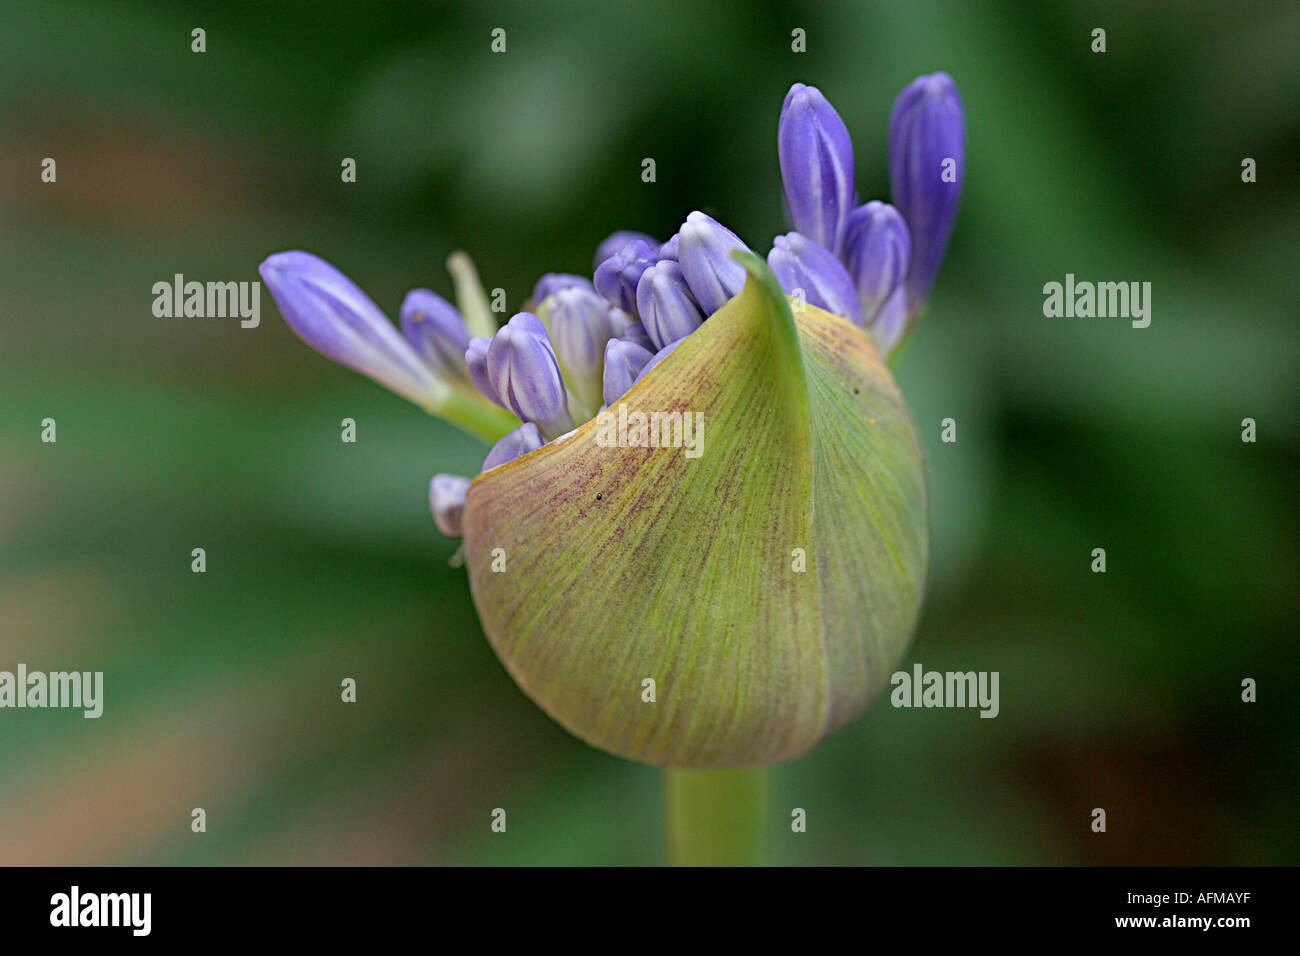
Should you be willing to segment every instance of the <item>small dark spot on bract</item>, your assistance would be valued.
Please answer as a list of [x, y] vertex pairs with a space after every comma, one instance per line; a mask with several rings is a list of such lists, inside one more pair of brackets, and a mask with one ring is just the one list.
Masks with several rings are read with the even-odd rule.
[[603, 496], [602, 493], [597, 493], [595, 497], [596, 497], [596, 500], [601, 500]]
[[854, 394], [858, 394], [860, 393], [860, 389], [856, 387], [855, 386], [854, 390]]

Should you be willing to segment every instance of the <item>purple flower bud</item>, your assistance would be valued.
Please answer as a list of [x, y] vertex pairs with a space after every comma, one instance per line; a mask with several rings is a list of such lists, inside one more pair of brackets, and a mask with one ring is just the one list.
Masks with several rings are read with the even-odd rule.
[[900, 284], [884, 303], [869, 324], [868, 328], [882, 355], [887, 356], [901, 338], [907, 327], [908, 311], [905, 286]]
[[892, 196], [909, 229], [912, 247], [911, 262], [906, 280], [908, 304], [911, 309], [927, 297], [940, 267], [951, 233], [965, 173], [965, 121], [961, 97], [950, 76], [943, 72], [917, 78], [901, 92], [894, 103], [890, 125], [889, 149]]
[[676, 233], [659, 248], [658, 257], [661, 260], [667, 259], [675, 261], [679, 260], [679, 234]]
[[462, 522], [466, 496], [470, 483], [469, 479], [451, 474], [439, 474], [434, 476], [430, 483], [429, 494], [430, 509], [439, 530], [446, 536], [456, 538], [462, 536]]
[[606, 344], [603, 380], [603, 396], [605, 405], [611, 405], [621, 397], [632, 385], [643, 368], [651, 361], [653, 354], [650, 350], [634, 343], [618, 339], [612, 339]]
[[642, 274], [657, 261], [658, 244], [634, 238], [620, 248], [617, 252], [600, 263], [596, 269], [593, 282], [597, 292], [612, 305], [629, 313], [636, 313], [636, 289]]
[[614, 332], [614, 337], [623, 338], [628, 331], [641, 324], [635, 318], [617, 307], [610, 306], [608, 311], [610, 324]]
[[846, 263], [858, 290], [864, 316], [869, 326], [878, 312], [906, 276], [910, 258], [910, 237], [905, 223], [896, 208], [882, 202], [872, 201], [856, 208], [850, 216], [846, 240]]
[[589, 280], [582, 276], [570, 274], [556, 273], [547, 273], [540, 278], [535, 285], [533, 292], [533, 301], [538, 307], [551, 295], [565, 288], [583, 288], [594, 292], [594, 288]]
[[650, 338], [643, 323], [637, 322], [628, 327], [623, 333], [617, 336], [621, 340], [638, 345], [652, 352], [657, 348]]
[[482, 470], [485, 472], [541, 447], [545, 443], [535, 423], [526, 423], [507, 434], [490, 450], [483, 463]]
[[270, 255], [258, 269], [288, 325], [308, 345], [332, 359], [362, 373], [395, 392], [419, 404], [424, 402], [440, 387], [437, 379], [401, 334], [365, 293], [333, 266], [308, 252], [292, 251]]
[[541, 320], [532, 313], [522, 312], [515, 315], [493, 338], [487, 354], [487, 377], [504, 406], [527, 422], [535, 423], [542, 435], [549, 440], [572, 428], [573, 423], [568, 406], [567, 395], [558, 361]]
[[470, 340], [466, 348], [465, 359], [470, 379], [483, 395], [496, 404], [504, 408], [505, 404], [495, 391], [487, 372], [487, 358], [492, 339], [485, 337], [475, 337]]
[[854, 154], [848, 129], [836, 111], [817, 88], [796, 82], [791, 88], [784, 101], [778, 126], [778, 153], [787, 209], [793, 228], [838, 255], [842, 252], [845, 231], [854, 200]]
[[659, 350], [636, 376], [633, 382], [635, 384], [645, 377], [652, 369], [676, 349], [686, 338], [682, 338]]
[[848, 271], [832, 253], [814, 241], [796, 232], [774, 238], [773, 248], [768, 256], [768, 263], [787, 294], [795, 296], [800, 288], [806, 302], [846, 319], [861, 327], [865, 327], [861, 304], [853, 280]]
[[597, 249], [593, 263], [593, 268], [597, 267], [603, 262], [617, 253], [630, 242], [638, 241], [657, 246], [659, 241], [647, 234], [635, 231], [616, 231], [601, 242]]
[[703, 323], [704, 316], [686, 284], [680, 264], [672, 260], [662, 260], [643, 273], [637, 289], [638, 310], [647, 333], [657, 350], [691, 333]]
[[692, 211], [679, 231], [679, 261], [687, 286], [706, 316], [712, 314], [744, 288], [747, 273], [743, 266], [730, 257], [731, 252], [738, 249], [748, 251], [748, 247], [731, 231], [701, 211]]
[[578, 288], [567, 288], [555, 293], [548, 306], [547, 319], [551, 341], [564, 373], [568, 376], [579, 401], [592, 410], [601, 404], [603, 365], [606, 343], [614, 337], [615, 332], [610, 309], [606, 302], [594, 292]]
[[446, 300], [426, 289], [416, 289], [408, 293], [401, 307], [400, 318], [403, 334], [409, 343], [435, 373], [462, 378], [467, 378], [465, 353], [470, 337], [459, 312]]

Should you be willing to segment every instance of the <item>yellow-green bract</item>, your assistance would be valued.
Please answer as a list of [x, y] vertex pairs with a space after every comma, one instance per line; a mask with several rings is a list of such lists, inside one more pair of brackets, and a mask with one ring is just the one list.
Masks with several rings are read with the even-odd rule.
[[737, 253], [749, 273], [745, 288], [619, 399], [633, 411], [693, 413], [705, 422], [703, 454], [691, 459], [678, 448], [610, 447], [598, 441], [598, 421], [474, 479], [467, 496], [463, 530], [472, 592], [490, 643], [515, 680], [545, 711], [579, 738], [615, 754], [657, 765], [704, 768], [766, 765], [796, 757], [861, 712], [902, 658], [919, 616], [928, 555], [927, 502], [921, 449], [910, 411], [864, 330], [810, 305], [795, 313], [767, 266], [753, 254]]

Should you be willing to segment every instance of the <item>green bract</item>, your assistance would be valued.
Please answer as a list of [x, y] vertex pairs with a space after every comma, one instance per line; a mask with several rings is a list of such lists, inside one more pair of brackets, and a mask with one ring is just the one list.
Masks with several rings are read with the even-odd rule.
[[748, 272], [746, 287], [622, 396], [630, 412], [691, 412], [704, 422], [703, 453], [695, 459], [672, 447], [611, 447], [598, 441], [599, 420], [474, 479], [465, 502], [464, 539], [473, 596], [492, 646], [517, 683], [553, 718], [586, 742], [624, 757], [672, 767], [728, 767], [771, 764], [798, 756], [863, 710], [901, 659], [918, 619], [928, 556], [927, 501], [920, 444], [908, 408], [865, 330], [810, 305], [796, 315], [769, 268], [755, 255], [737, 253]]

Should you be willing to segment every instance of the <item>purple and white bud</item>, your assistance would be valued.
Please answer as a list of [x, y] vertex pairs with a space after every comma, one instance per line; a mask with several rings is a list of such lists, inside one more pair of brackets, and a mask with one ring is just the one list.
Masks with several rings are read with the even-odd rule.
[[603, 378], [603, 394], [604, 404], [608, 406], [614, 403], [630, 388], [643, 368], [651, 361], [653, 354], [650, 350], [634, 343], [618, 339], [612, 339], [606, 344]]
[[864, 316], [869, 327], [876, 315], [903, 281], [909, 267], [911, 246], [908, 229], [900, 213], [891, 205], [878, 201], [872, 201], [856, 208], [850, 216], [846, 242], [845, 262], [857, 288]]
[[535, 285], [533, 292], [533, 301], [539, 308], [549, 296], [565, 288], [583, 288], [594, 292], [594, 288], [589, 279], [578, 275], [558, 273], [547, 273], [540, 278]]
[[662, 260], [642, 274], [637, 293], [638, 309], [646, 331], [657, 350], [691, 333], [703, 323], [705, 317], [686, 284], [680, 264], [672, 260]]
[[913, 309], [929, 295], [946, 250], [954, 223], [965, 172], [965, 123], [962, 99], [950, 76], [942, 72], [918, 77], [897, 96], [891, 115], [889, 144], [891, 195], [911, 234], [911, 261], [905, 282], [909, 309]]
[[730, 256], [736, 249], [749, 251], [748, 247], [731, 231], [703, 212], [692, 211], [679, 231], [679, 263], [688, 288], [706, 316], [711, 315], [743, 289], [747, 274], [744, 268]]
[[860, 327], [865, 327], [862, 309], [853, 280], [847, 269], [831, 252], [812, 240], [796, 232], [775, 238], [767, 262], [788, 295], [798, 296], [802, 289], [802, 296], [806, 302], [842, 317]]
[[675, 261], [679, 261], [679, 234], [675, 233], [670, 239], [663, 243], [658, 252], [658, 257], [661, 261], [666, 259]]
[[658, 243], [633, 238], [612, 255], [601, 262], [596, 269], [593, 281], [596, 291], [612, 305], [629, 313], [636, 313], [636, 289], [642, 273], [657, 261]]
[[386, 316], [364, 292], [332, 265], [312, 254], [301, 251], [288, 251], [269, 256], [258, 269], [288, 325], [303, 341], [322, 354], [365, 375], [422, 406], [444, 386]]
[[639, 325], [638, 319], [617, 307], [609, 306], [609, 320], [614, 331], [614, 337], [622, 338], [634, 326]]
[[649, 336], [643, 323], [638, 322], [627, 327], [622, 334], [616, 336], [621, 340], [638, 345], [653, 353], [656, 347]]
[[407, 294], [400, 311], [400, 321], [403, 334], [412, 347], [435, 373], [464, 379], [468, 377], [465, 356], [470, 337], [459, 311], [443, 298], [427, 289], [416, 289]]
[[485, 337], [476, 337], [470, 339], [465, 352], [465, 360], [469, 378], [482, 394], [492, 402], [504, 408], [505, 404], [497, 394], [488, 375], [487, 366], [488, 354], [492, 339]]
[[840, 116], [817, 88], [796, 82], [790, 89], [783, 104], [778, 126], [778, 154], [787, 210], [793, 229], [838, 255], [842, 253], [848, 218], [854, 202], [855, 160], [849, 131]]
[[448, 474], [439, 474], [434, 476], [430, 483], [429, 494], [430, 509], [439, 530], [446, 536], [455, 538], [462, 537], [462, 523], [467, 491], [471, 481], [464, 477]]
[[482, 471], [488, 471], [543, 446], [544, 442], [541, 433], [535, 424], [529, 422], [508, 433], [494, 445], [483, 462]]
[[905, 285], [900, 284], [880, 308], [868, 325], [868, 329], [882, 355], [886, 357], [899, 342], [907, 328], [909, 314], [908, 310]]
[[594, 292], [578, 288], [567, 288], [556, 292], [549, 301], [546, 322], [554, 349], [563, 371], [567, 376], [579, 401], [591, 411], [601, 405], [603, 366], [606, 343], [616, 336], [609, 305]]
[[654, 246], [659, 245], [658, 240], [643, 232], [623, 230], [614, 232], [599, 244], [593, 262], [593, 268], [597, 267], [603, 262], [620, 251], [623, 247], [632, 242], [642, 242]]
[[486, 367], [488, 380], [503, 405], [526, 422], [534, 422], [543, 436], [549, 440], [573, 428], [574, 424], [569, 410], [567, 393], [558, 361], [541, 320], [532, 313], [520, 312], [496, 333], [488, 350]]

